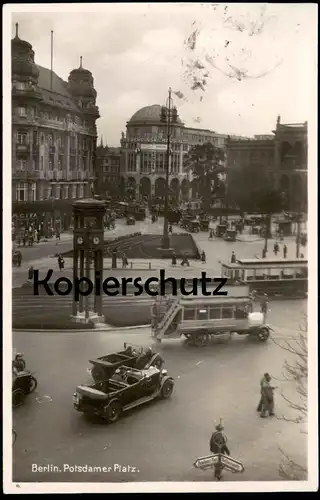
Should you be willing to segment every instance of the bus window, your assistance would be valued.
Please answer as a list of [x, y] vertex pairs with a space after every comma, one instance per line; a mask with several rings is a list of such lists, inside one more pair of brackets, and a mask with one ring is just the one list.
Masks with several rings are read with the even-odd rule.
[[209, 318], [212, 319], [221, 319], [221, 307], [210, 307], [209, 314]]
[[235, 306], [234, 317], [237, 319], [246, 319], [248, 316], [247, 306], [245, 305]]
[[184, 310], [184, 320], [194, 320], [195, 318], [196, 309], [193, 307], [185, 307]]
[[233, 308], [231, 307], [223, 307], [222, 310], [222, 319], [226, 319], [234, 317], [233, 316]]
[[208, 319], [209, 312], [208, 308], [202, 307], [201, 307], [197, 309], [196, 319], [199, 320], [204, 320]]

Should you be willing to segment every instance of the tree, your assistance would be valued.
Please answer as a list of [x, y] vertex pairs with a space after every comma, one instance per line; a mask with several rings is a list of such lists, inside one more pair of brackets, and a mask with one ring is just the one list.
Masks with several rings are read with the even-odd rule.
[[184, 163], [185, 169], [192, 171], [193, 177], [198, 183], [199, 194], [202, 200], [202, 209], [206, 212], [208, 212], [214, 199], [223, 198], [225, 193], [225, 185], [221, 178], [221, 174], [225, 172], [224, 163], [224, 153], [223, 149], [217, 147], [210, 143], [198, 145], [193, 146], [189, 152], [184, 156]]
[[272, 215], [282, 210], [283, 204], [281, 193], [275, 190], [269, 177], [258, 167], [252, 165], [238, 169], [231, 169], [228, 178], [228, 198], [233, 200], [239, 207], [242, 212], [258, 212], [265, 217], [265, 249], [267, 252], [268, 240], [271, 234], [271, 227]]
[[[285, 361], [283, 373], [284, 381], [292, 382], [295, 386], [296, 399], [294, 400], [282, 392], [281, 395], [288, 405], [288, 409], [292, 410], [292, 415], [288, 416], [283, 415], [279, 418], [289, 423], [300, 424], [306, 424], [308, 415], [308, 363], [307, 316], [305, 315], [302, 325], [300, 325], [298, 335], [296, 341], [286, 341], [279, 343], [273, 339], [273, 342], [293, 356], [293, 361]], [[298, 480], [305, 479], [308, 471], [306, 466], [298, 463], [294, 460], [281, 448], [280, 449], [282, 460], [279, 466], [279, 473], [282, 478], [289, 480]]]

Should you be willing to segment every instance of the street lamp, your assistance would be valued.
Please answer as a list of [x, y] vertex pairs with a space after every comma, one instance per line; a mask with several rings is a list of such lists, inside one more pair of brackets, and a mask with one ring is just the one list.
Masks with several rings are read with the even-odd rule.
[[166, 163], [165, 195], [164, 220], [163, 233], [161, 245], [162, 250], [170, 250], [170, 243], [168, 227], [168, 206], [169, 184], [169, 174], [170, 152], [170, 143], [173, 125], [173, 124], [177, 123], [178, 117], [177, 109], [173, 106], [172, 97], [171, 98], [172, 91], [170, 87], [168, 93], [168, 98], [165, 106], [161, 107], [160, 121], [166, 124], [167, 128], [166, 132], [167, 138]]

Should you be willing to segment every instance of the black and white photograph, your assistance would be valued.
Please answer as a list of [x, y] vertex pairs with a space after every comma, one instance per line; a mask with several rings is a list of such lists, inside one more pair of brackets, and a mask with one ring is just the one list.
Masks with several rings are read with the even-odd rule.
[[318, 490], [317, 381], [317, 22], [318, 6], [311, 3], [116, 3], [6, 4], [3, 11], [3, 294], [4, 492], [23, 493], [314, 491]]

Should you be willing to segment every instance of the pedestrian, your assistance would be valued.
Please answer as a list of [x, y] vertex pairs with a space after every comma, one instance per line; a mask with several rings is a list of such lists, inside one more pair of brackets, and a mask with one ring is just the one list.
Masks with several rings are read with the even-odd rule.
[[287, 249], [288, 251], [286, 243], [283, 248], [283, 258], [286, 259], [287, 257]]
[[276, 241], [274, 245], [274, 254], [276, 257], [279, 251], [279, 245], [277, 241]]
[[61, 254], [59, 254], [58, 257], [58, 262], [59, 270], [62, 271], [60, 270], [64, 269], [64, 260]]
[[209, 235], [209, 239], [212, 240], [213, 238], [213, 229], [210, 229]]
[[234, 251], [232, 251], [231, 257], [231, 261], [232, 265], [234, 263], [235, 265], [236, 261], [236, 256]]
[[252, 290], [249, 294], [250, 302], [248, 306], [248, 311], [252, 313], [254, 310], [254, 301], [255, 303], [257, 293], [256, 290]]
[[201, 255], [201, 259], [202, 263], [206, 263], [206, 255], [204, 251], [202, 251]]
[[59, 240], [60, 242], [60, 232], [57, 228], [56, 233], [56, 241], [58, 241]]
[[264, 323], [266, 322], [266, 318], [268, 310], [268, 296], [265, 292], [261, 300], [260, 306], [261, 312], [264, 316]]
[[37, 231], [37, 242], [40, 243], [41, 236], [40, 231]]
[[32, 265], [31, 265], [28, 271], [28, 280], [32, 280], [34, 275], [34, 269]]
[[270, 416], [274, 416], [274, 391], [276, 387], [271, 385], [271, 376], [267, 373], [266, 373], [262, 382], [261, 388], [262, 396], [262, 400], [261, 415], [260, 413], [261, 418], [266, 418], [268, 413], [269, 415]]
[[188, 259], [186, 255], [184, 255], [181, 263], [181, 266], [187, 265], [189, 268], [189, 263]]
[[260, 412], [262, 411], [263, 403], [263, 385], [265, 381], [267, 376], [268, 376], [268, 373], [265, 373], [261, 379], [260, 382], [260, 399], [257, 408], [257, 412], [261, 413]]
[[169, 226], [169, 234], [172, 234], [173, 230], [171, 223]]
[[176, 254], [177, 253], [173, 252], [172, 257], [172, 265], [176, 265], [177, 261]]
[[122, 258], [122, 268], [126, 269], [126, 268], [128, 264], [128, 260], [125, 253], [123, 253]]
[[230, 451], [227, 445], [226, 440], [226, 439], [223, 433], [222, 433], [224, 429], [223, 425], [221, 423], [214, 427], [216, 429], [211, 436], [209, 445], [211, 453], [216, 454], [220, 453], [223, 454], [230, 455]]

